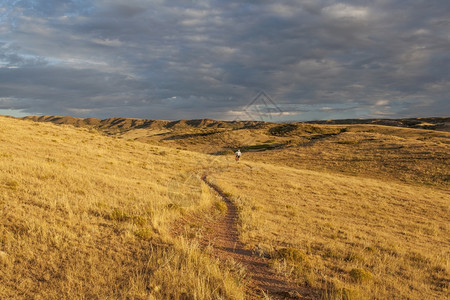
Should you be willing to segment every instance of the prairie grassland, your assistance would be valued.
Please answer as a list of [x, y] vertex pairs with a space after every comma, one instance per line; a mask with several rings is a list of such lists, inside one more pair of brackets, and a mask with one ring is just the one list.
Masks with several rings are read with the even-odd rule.
[[168, 231], [168, 224], [177, 220], [182, 214], [211, 209], [217, 200], [200, 180], [191, 179], [187, 184], [176, 184], [186, 182], [190, 169], [197, 169], [197, 162], [203, 159], [202, 155], [98, 135], [96, 131], [0, 117], [0, 258], [0, 299], [7, 299], [107, 299], [240, 299], [244, 296], [241, 278], [230, 269], [204, 254], [194, 244], [182, 239], [172, 239]]
[[348, 125], [344, 127], [335, 125], [321, 126], [315, 130], [344, 130], [336, 134], [307, 134], [282, 137], [289, 138], [290, 143], [288, 147], [276, 149], [270, 151], [245, 153], [245, 157], [251, 160], [312, 170], [330, 172], [402, 182], [413, 184], [447, 187], [450, 179], [448, 171], [450, 155], [450, 133], [416, 129], [400, 128], [384, 126], [360, 125]]
[[268, 123], [255, 128], [243, 128], [235, 130], [231, 128], [178, 128], [164, 131], [153, 129], [133, 129], [119, 135], [126, 139], [134, 139], [170, 147], [205, 153], [219, 153], [228, 154], [239, 147], [244, 152], [247, 160], [267, 162], [277, 165], [293, 166], [300, 169], [305, 169], [392, 180], [413, 184], [439, 186], [447, 186], [450, 179], [448, 172], [448, 162], [450, 158], [450, 132], [374, 125], [322, 125], [300, 124], [272, 124]]
[[386, 181], [284, 167], [252, 162], [242, 162], [209, 177], [226, 192], [240, 209], [240, 231], [242, 240], [257, 253], [271, 258], [271, 264], [274, 269], [320, 291], [324, 299], [443, 299], [448, 296], [449, 276], [450, 238], [448, 222], [450, 197], [446, 190]]
[[[216, 128], [132, 129], [107, 138], [92, 130], [21, 121], [0, 117], [0, 211], [4, 217], [0, 222], [0, 298], [37, 298], [240, 299], [246, 296], [242, 271], [211, 258], [192, 241], [180, 237], [171, 238], [168, 228], [186, 214], [203, 215], [220, 208], [218, 199], [199, 178], [205, 172], [240, 208], [240, 237], [256, 254], [268, 257], [274, 270], [320, 292], [323, 299], [438, 299], [447, 297], [450, 279], [448, 262], [450, 253], [448, 167], [450, 133], [369, 125], [284, 125], [270, 124], [253, 128]], [[237, 146], [244, 150], [243, 161], [235, 164], [231, 155], [210, 156], [181, 150], [177, 148], [209, 153], [227, 153]]]

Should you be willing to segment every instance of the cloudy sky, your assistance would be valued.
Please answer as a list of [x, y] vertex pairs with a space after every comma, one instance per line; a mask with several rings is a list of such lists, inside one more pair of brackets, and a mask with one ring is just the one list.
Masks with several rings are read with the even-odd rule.
[[[226, 119], [305, 120], [351, 118], [388, 118], [426, 116], [450, 116], [450, 0], [374, 0], [368, 1], [294, 0], [277, 1], [253, 0], [230, 1], [220, 0], [177, 1], [144, 0], [0, 0], [0, 114], [21, 115], [64, 115], [105, 118], [114, 116], [159, 119], [182, 119], [203, 118]], [[255, 100], [261, 90], [266, 93]]]

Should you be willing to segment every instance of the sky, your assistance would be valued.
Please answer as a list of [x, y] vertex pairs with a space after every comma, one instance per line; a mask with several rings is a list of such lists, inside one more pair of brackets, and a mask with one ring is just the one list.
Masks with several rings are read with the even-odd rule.
[[372, 0], [363, 1], [299, 0], [271, 1], [262, 0], [222, 1], [102, 0], [0, 0], [0, 113], [16, 116], [33, 115], [52, 115], [101, 118], [120, 117], [173, 120], [208, 118], [224, 120], [257, 119], [268, 121], [298, 121], [355, 118], [394, 118], [450, 115], [450, 0]]

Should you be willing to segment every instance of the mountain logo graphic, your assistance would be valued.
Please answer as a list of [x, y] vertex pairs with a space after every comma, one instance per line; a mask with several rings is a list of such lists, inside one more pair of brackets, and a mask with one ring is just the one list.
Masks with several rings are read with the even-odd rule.
[[282, 111], [275, 102], [272, 97], [271, 97], [262, 89], [253, 99], [243, 110], [246, 116], [251, 120], [255, 120], [259, 119], [261, 121], [265, 121], [272, 120], [273, 117], [277, 116], [281, 116], [283, 112]]

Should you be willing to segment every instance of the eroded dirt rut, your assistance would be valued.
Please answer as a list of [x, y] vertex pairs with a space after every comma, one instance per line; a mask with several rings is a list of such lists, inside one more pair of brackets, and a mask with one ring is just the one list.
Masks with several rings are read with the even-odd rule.
[[220, 259], [224, 260], [231, 259], [243, 265], [247, 270], [248, 275], [251, 277], [250, 285], [248, 288], [248, 298], [259, 298], [265, 294], [274, 299], [312, 299], [314, 298], [310, 290], [300, 286], [277, 274], [268, 266], [268, 259], [255, 254], [250, 250], [246, 249], [244, 244], [240, 242], [237, 228], [238, 216], [238, 211], [236, 206], [224, 193], [220, 188], [208, 180], [207, 175], [203, 175], [202, 180], [212, 189], [221, 196], [228, 209], [226, 215], [221, 219], [211, 224], [204, 224], [207, 228], [207, 233], [202, 238], [203, 242], [213, 246], [215, 255]]

